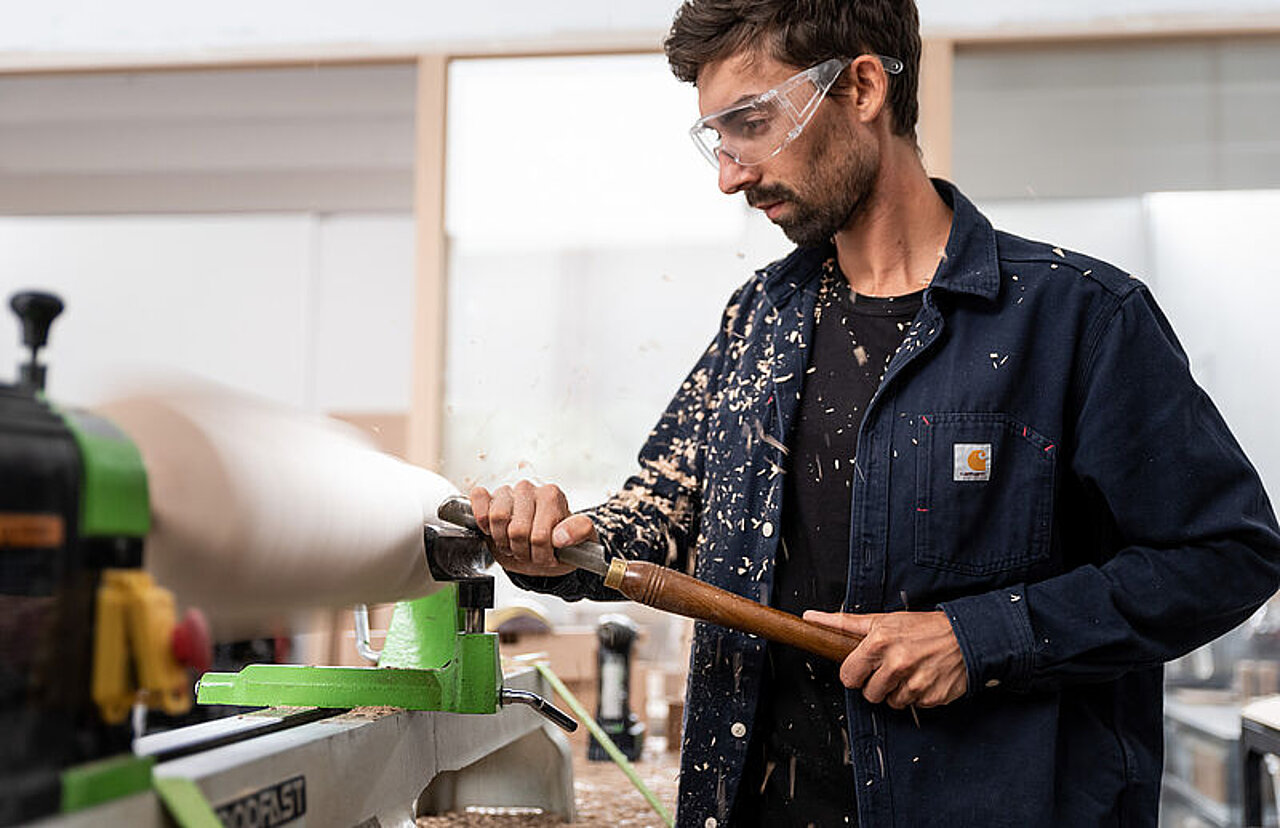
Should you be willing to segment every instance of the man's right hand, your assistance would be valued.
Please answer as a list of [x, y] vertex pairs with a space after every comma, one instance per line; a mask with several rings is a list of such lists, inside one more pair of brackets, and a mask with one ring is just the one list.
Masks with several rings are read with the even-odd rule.
[[473, 514], [482, 532], [489, 537], [496, 562], [507, 570], [525, 575], [546, 577], [563, 575], [573, 571], [574, 567], [559, 563], [555, 556], [555, 549], [588, 541], [598, 542], [598, 536], [588, 516], [571, 514], [565, 495], [559, 487], [553, 484], [537, 486], [525, 479], [513, 486], [502, 486], [492, 492], [478, 485], [469, 492]]

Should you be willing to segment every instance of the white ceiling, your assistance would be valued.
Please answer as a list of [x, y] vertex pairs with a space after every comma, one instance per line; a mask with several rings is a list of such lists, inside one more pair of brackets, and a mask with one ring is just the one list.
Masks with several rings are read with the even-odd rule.
[[[187, 4], [158, 0], [115, 0], [110, 4], [93, 0], [0, 0], [0, 63], [11, 67], [49, 55], [192, 55], [213, 58], [233, 53], [281, 49], [338, 49], [368, 53], [449, 45], [603, 36], [653, 37], [655, 44], [668, 27], [679, 0], [479, 0], [467, 3], [413, 0], [389, 0], [357, 4], [342, 0], [222, 0], [217, 3]], [[925, 30], [960, 30], [1102, 22], [1122, 27], [1127, 22], [1169, 16], [1221, 17], [1280, 13], [1280, 0], [1073, 0], [918, 0]]]

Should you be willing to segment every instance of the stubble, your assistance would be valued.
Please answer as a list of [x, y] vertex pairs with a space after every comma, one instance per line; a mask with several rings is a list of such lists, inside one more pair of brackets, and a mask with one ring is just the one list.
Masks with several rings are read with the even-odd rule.
[[[806, 172], [794, 188], [781, 184], [764, 185], [752, 189], [745, 195], [752, 206], [779, 201], [789, 202], [791, 210], [774, 221], [790, 241], [802, 247], [814, 247], [827, 242], [839, 231], [852, 224], [869, 199], [879, 172], [879, 158], [871, 146], [857, 140], [847, 125], [826, 128], [811, 144], [804, 166]], [[838, 136], [837, 129], [845, 134]]]

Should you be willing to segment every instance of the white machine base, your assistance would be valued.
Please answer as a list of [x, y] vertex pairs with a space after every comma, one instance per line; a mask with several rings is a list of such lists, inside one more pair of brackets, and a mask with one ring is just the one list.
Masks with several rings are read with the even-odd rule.
[[[575, 815], [571, 753], [565, 736], [528, 707], [514, 705], [491, 716], [363, 708], [156, 764], [154, 776], [194, 781], [226, 826], [334, 826], [338, 828], [414, 828], [416, 817], [463, 809], [468, 806], [537, 808], [573, 822]], [[39, 823], [52, 826], [164, 826], [172, 824], [153, 791]], [[246, 720], [296, 713], [297, 708], [268, 711], [216, 721], [138, 739], [136, 753], [159, 756], [186, 742], [200, 741], [243, 728]], [[549, 696], [549, 686], [531, 669], [504, 677], [505, 686]]]

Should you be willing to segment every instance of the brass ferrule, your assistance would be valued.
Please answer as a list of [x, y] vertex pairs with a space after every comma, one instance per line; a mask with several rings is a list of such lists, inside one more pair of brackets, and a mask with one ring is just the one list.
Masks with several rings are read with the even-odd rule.
[[608, 571], [604, 579], [604, 583], [608, 588], [617, 589], [622, 585], [624, 575], [627, 569], [627, 561], [621, 557], [613, 559], [610, 563]]

